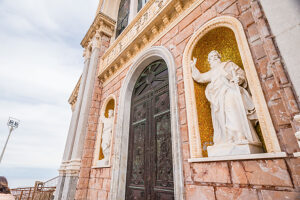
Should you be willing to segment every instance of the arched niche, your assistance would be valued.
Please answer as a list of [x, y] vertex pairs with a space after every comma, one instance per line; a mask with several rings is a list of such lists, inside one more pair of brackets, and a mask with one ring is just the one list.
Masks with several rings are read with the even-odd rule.
[[114, 154], [112, 176], [111, 182], [110, 199], [113, 200], [125, 199], [126, 180], [129, 134], [130, 115], [131, 105], [131, 99], [134, 86], [141, 73], [148, 65], [154, 61], [162, 59], [167, 63], [169, 78], [169, 83], [170, 99], [171, 129], [172, 150], [174, 190], [175, 198], [177, 200], [184, 200], [184, 185], [183, 170], [181, 146], [178, 109], [177, 104], [176, 68], [175, 62], [173, 57], [169, 50], [164, 47], [151, 47], [140, 54], [134, 61], [122, 83], [118, 106], [118, 114], [114, 147]]
[[204, 92], [206, 85], [195, 85], [191, 75], [190, 62], [192, 58], [197, 55], [198, 59], [197, 66], [201, 72], [209, 71], [207, 57], [208, 53], [212, 50], [218, 50], [221, 54], [224, 60], [221, 61], [231, 60], [244, 69], [257, 113], [260, 125], [261, 132], [267, 152], [281, 152], [276, 134], [269, 112], [254, 64], [244, 31], [241, 23], [236, 18], [228, 16], [221, 16], [211, 20], [197, 30], [190, 39], [185, 49], [183, 57], [183, 69], [186, 103], [189, 137], [191, 158], [198, 158], [206, 156], [205, 148], [211, 144], [213, 131], [211, 121], [210, 108], [205, 96]]
[[111, 132], [111, 141], [110, 150], [109, 163], [110, 164], [106, 165], [101, 164], [101, 160], [104, 158], [103, 151], [101, 146], [103, 129], [103, 124], [101, 121], [101, 117], [108, 117], [108, 112], [109, 110], [113, 110], [113, 118], [114, 116], [113, 125], [115, 120], [115, 115], [116, 99], [114, 95], [109, 95], [103, 104], [101, 109], [100, 112], [100, 116], [98, 122], [98, 127], [97, 132], [95, 149], [94, 153], [93, 168], [108, 167], [110, 167], [112, 151], [112, 147], [114, 135], [114, 125]]

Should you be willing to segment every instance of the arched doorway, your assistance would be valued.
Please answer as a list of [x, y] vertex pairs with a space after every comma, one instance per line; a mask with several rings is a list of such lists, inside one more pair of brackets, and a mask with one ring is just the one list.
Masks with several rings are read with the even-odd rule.
[[185, 200], [185, 191], [184, 184], [182, 151], [180, 133], [179, 118], [176, 75], [176, 70], [177, 68], [172, 53], [167, 48], [160, 46], [156, 46], [148, 49], [140, 53], [140, 54], [134, 61], [132, 65], [129, 69], [123, 81], [118, 102], [117, 115], [117, 122], [115, 134], [112, 171], [110, 199], [115, 200], [125, 199], [128, 156], [130, 123], [131, 109], [131, 100], [133, 95], [134, 87], [139, 77], [146, 67], [153, 62], [162, 59], [164, 60], [168, 68], [168, 75], [169, 77], [168, 84], [170, 96], [170, 110], [172, 149], [173, 175], [175, 200]]
[[148, 65], [139, 76], [134, 87], [131, 100], [131, 111], [130, 122], [129, 141], [126, 186], [126, 200], [141, 199], [149, 200], [160, 199], [174, 199], [173, 167], [172, 154], [171, 127], [168, 69], [164, 60], [157, 60]]

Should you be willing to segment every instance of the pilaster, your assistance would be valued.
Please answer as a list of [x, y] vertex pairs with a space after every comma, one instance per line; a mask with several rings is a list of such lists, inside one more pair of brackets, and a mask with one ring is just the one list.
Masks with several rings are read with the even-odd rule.
[[75, 198], [76, 188], [78, 180], [85, 137], [86, 135], [88, 123], [88, 118], [91, 105], [94, 88], [99, 60], [102, 51], [107, 48], [101, 48], [108, 45], [103, 43], [108, 41], [101, 38], [110, 37], [113, 35], [114, 26], [115, 22], [108, 17], [101, 13], [98, 13], [94, 21], [85, 37], [81, 43], [84, 48], [85, 66], [82, 76], [74, 111], [73, 112], [67, 140], [66, 148], [64, 153], [63, 160], [60, 170], [60, 177], [55, 199], [73, 200]]
[[84, 93], [84, 89], [86, 81], [90, 60], [90, 54], [86, 48], [84, 51], [84, 59], [85, 57], [84, 65], [84, 69], [82, 75], [75, 88], [69, 100], [72, 99], [72, 103], [75, 105], [70, 104], [72, 105], [72, 116], [70, 124], [65, 148], [63, 158], [63, 160], [59, 170], [59, 179], [56, 191], [55, 199], [61, 199], [63, 194], [63, 191], [65, 191], [64, 184], [65, 186], [65, 178], [70, 175], [69, 174], [68, 168], [70, 167], [70, 161], [71, 155], [73, 148], [78, 121], [80, 113], [80, 111], [82, 103], [82, 98]]

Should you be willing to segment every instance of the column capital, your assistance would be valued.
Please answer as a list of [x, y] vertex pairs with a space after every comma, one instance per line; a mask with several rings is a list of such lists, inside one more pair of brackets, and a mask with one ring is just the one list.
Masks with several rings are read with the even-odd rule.
[[95, 43], [95, 38], [101, 38], [102, 34], [105, 35], [109, 36], [107, 37], [112, 37], [114, 33], [115, 27], [116, 22], [112, 19], [106, 15], [101, 12], [99, 12], [96, 16], [93, 23], [92, 24], [89, 29], [82, 41], [81, 43], [82, 47], [86, 48], [88, 46], [92, 43], [94, 47]]
[[91, 50], [89, 46], [85, 47], [87, 48], [84, 48], [83, 52], [83, 56], [85, 61], [88, 59], [90, 59], [91, 55]]
[[102, 33], [99, 32], [101, 31], [97, 30], [95, 35], [93, 37], [91, 41], [92, 51], [96, 48], [100, 48], [101, 44], [101, 39]]

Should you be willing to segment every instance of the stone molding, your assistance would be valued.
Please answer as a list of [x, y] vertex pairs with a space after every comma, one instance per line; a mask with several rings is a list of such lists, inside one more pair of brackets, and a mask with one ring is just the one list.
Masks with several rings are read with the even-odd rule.
[[[150, 0], [139, 12], [137, 15], [120, 35], [112, 44], [102, 57], [100, 61], [99, 78], [104, 82], [113, 74], [120, 68], [129, 61], [151, 42], [155, 37], [178, 17], [180, 13], [190, 6], [188, 5], [194, 2], [194, 0], [181, 1], [179, 0]], [[202, 2], [203, 0], [198, 1]]]
[[74, 111], [76, 102], [77, 102], [77, 99], [80, 85], [82, 77], [82, 74], [77, 82], [76, 86], [75, 87], [72, 92], [71, 96], [69, 97], [68, 101], [71, 106], [72, 111]]
[[262, 153], [256, 154], [240, 155], [226, 156], [214, 157], [196, 158], [192, 158], [187, 161], [191, 163], [196, 162], [215, 162], [224, 161], [231, 160], [229, 161], [238, 160], [250, 160], [267, 159], [271, 159], [286, 158], [287, 156], [288, 155], [284, 152], [278, 152], [274, 153]]
[[63, 161], [61, 164], [59, 170], [58, 168], [59, 174], [59, 176], [64, 176], [66, 173], [66, 169], [69, 163], [69, 161]]
[[186, 45], [183, 57], [183, 67], [184, 83], [187, 113], [190, 113], [187, 116], [191, 158], [197, 158], [202, 157], [201, 144], [201, 140], [198, 125], [197, 107], [196, 106], [194, 85], [189, 64], [192, 56], [192, 51], [199, 40], [207, 33], [211, 30], [218, 27], [228, 27], [234, 32], [238, 46], [251, 93], [257, 112], [258, 117], [268, 153], [277, 152], [281, 152], [281, 151], [276, 134], [270, 114], [266, 103], [259, 79], [257, 73], [242, 25], [238, 19], [230, 16], [220, 16], [209, 21], [197, 30], [192, 36]]
[[296, 152], [292, 154], [294, 155], [292, 156], [296, 157], [300, 157], [300, 152]]
[[85, 36], [82, 41], [81, 44], [83, 48], [87, 48], [94, 37], [97, 33], [101, 35], [102, 34], [104, 34], [110, 37], [112, 37], [114, 33], [115, 25], [116, 22], [112, 19], [106, 15], [100, 12], [98, 12], [93, 22]]
[[115, 134], [114, 154], [110, 195], [111, 193], [110, 199], [115, 200], [124, 199], [125, 195], [127, 164], [128, 151], [129, 131], [130, 110], [133, 88], [137, 79], [146, 66], [152, 62], [159, 59], [164, 59], [168, 67], [169, 77], [169, 81], [170, 97], [171, 128], [173, 163], [174, 184], [175, 200], [185, 200], [184, 195], [185, 191], [184, 188], [183, 165], [182, 153], [179, 123], [178, 104], [176, 78], [176, 65], [173, 57], [169, 50], [161, 46], [159, 47], [152, 47], [142, 52], [138, 58], [134, 62], [123, 81], [122, 88], [121, 86], [118, 108], [118, 115]]
[[66, 161], [62, 162], [62, 163], [59, 170], [58, 169], [60, 176], [76, 176], [76, 178], [79, 174], [80, 169], [81, 161], [80, 159], [75, 159], [77, 160]]
[[116, 118], [116, 99], [115, 95], [111, 94], [105, 100], [102, 106], [100, 111], [100, 115], [98, 121], [98, 125], [96, 139], [94, 154], [94, 156], [92, 168], [96, 168], [111, 167], [111, 161], [113, 145], [114, 138], [115, 126], [113, 126], [112, 133], [111, 141], [111, 145], [110, 149], [111, 149], [110, 153], [109, 164], [106, 166], [98, 166], [97, 163], [99, 157], [102, 135], [103, 124], [100, 119], [104, 114], [108, 103], [109, 103], [109, 101], [113, 99], [115, 103], [114, 116], [114, 120], [113, 124], [115, 124]]
[[[299, 147], [300, 147], [300, 130], [298, 130], [295, 134]], [[300, 124], [300, 114], [294, 116], [294, 121], [299, 124]]]

